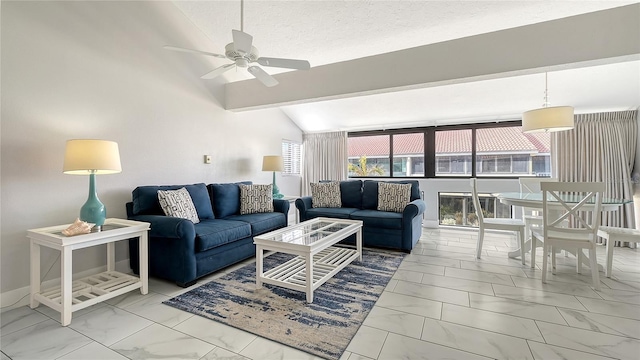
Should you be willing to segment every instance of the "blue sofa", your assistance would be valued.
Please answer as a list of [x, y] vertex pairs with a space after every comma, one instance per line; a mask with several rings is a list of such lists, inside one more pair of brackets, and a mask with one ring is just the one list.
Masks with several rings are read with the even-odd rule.
[[[340, 182], [340, 189], [342, 206], [338, 208], [314, 208], [310, 196], [296, 199], [295, 205], [299, 212], [299, 217], [301, 221], [319, 217], [326, 217], [359, 220], [363, 220], [363, 245], [366, 246], [398, 249], [406, 252], [410, 252], [421, 236], [422, 228], [422, 215], [426, 207], [425, 203], [420, 197], [419, 184], [417, 180], [397, 181], [388, 181], [392, 183], [412, 184], [410, 202], [401, 213], [381, 211], [377, 211], [378, 199], [378, 181], [372, 180], [350, 180]], [[355, 237], [350, 237], [346, 242], [353, 242]]]
[[[132, 201], [126, 204], [128, 219], [151, 223], [149, 238], [149, 275], [176, 282], [179, 286], [186, 287], [195, 283], [197, 279], [206, 275], [255, 255], [253, 236], [261, 234], [287, 226], [287, 216], [290, 206], [288, 201], [273, 199], [274, 212], [240, 215], [240, 194], [239, 183], [213, 184], [208, 185], [201, 184], [162, 186], [139, 186], [132, 193]], [[157, 194], [157, 190], [173, 190], [185, 187], [191, 196], [200, 220], [197, 224], [185, 219], [165, 216], [159, 204]], [[131, 269], [137, 274], [139, 269], [138, 239], [131, 239], [129, 243]], [[252, 182], [240, 182], [245, 185]]]

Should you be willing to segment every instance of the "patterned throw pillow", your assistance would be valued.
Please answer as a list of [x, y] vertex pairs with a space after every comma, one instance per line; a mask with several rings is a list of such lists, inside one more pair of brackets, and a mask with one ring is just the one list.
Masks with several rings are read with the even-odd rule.
[[312, 196], [312, 208], [340, 208], [342, 205], [341, 201], [340, 182], [329, 182], [327, 183], [310, 183]]
[[272, 185], [249, 185], [239, 184], [240, 190], [240, 214], [244, 215], [245, 214], [260, 213], [273, 212]]
[[397, 184], [382, 182], [378, 183], [378, 203], [377, 210], [402, 213], [407, 204], [410, 202], [411, 184]]
[[195, 224], [200, 222], [197, 212], [191, 197], [187, 189], [183, 187], [177, 190], [158, 190], [157, 193], [158, 199], [161, 207], [166, 216], [182, 218], [192, 221]]

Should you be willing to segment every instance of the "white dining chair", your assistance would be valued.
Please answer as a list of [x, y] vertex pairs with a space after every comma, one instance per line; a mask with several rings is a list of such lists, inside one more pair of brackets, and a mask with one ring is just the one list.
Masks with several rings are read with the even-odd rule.
[[[531, 268], [535, 268], [536, 248], [542, 247], [542, 243], [531, 236], [531, 227], [541, 227], [543, 223], [542, 212], [542, 208], [535, 208], [523, 207], [523, 219], [525, 226], [525, 241], [531, 239], [531, 260], [530, 262]], [[558, 178], [530, 177], [519, 177], [520, 191], [522, 193], [541, 193], [541, 188], [540, 184], [544, 182], [557, 182]]]
[[524, 230], [525, 225], [523, 221], [518, 219], [490, 218], [485, 219], [481, 208], [477, 190], [477, 179], [472, 177], [470, 183], [472, 190], [472, 198], [475, 211], [478, 220], [479, 232], [477, 243], [477, 258], [480, 260], [485, 232], [485, 230], [495, 230], [512, 231], [516, 232], [520, 245], [520, 254], [523, 266], [525, 263]]
[[[532, 236], [543, 242], [543, 257], [542, 282], [546, 283], [547, 275], [548, 255], [551, 251], [552, 267], [552, 274], [556, 273], [556, 253], [558, 249], [575, 250], [577, 259], [577, 272], [581, 273], [583, 249], [589, 249], [589, 266], [591, 270], [593, 285], [596, 290], [600, 290], [600, 285], [596, 253], [596, 238], [601, 216], [602, 197], [605, 187], [604, 183], [572, 182], [557, 182], [553, 183], [540, 183], [543, 196], [543, 223], [542, 230], [536, 229], [532, 231]], [[563, 222], [569, 219], [570, 227], [564, 227]]]
[[636, 243], [640, 242], [640, 229], [633, 229], [617, 227], [604, 226], [600, 226], [597, 234], [606, 240], [606, 267], [605, 274], [607, 278], [611, 278], [614, 245], [616, 241]]

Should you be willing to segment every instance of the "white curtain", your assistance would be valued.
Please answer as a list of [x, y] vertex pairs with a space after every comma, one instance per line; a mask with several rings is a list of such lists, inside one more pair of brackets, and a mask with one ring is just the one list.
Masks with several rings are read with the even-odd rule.
[[[554, 133], [551, 138], [551, 154], [553, 161], [553, 176], [557, 177], [559, 181], [574, 182], [606, 182], [604, 197], [623, 199], [633, 199], [632, 174], [636, 153], [638, 125], [637, 119], [637, 110], [628, 111], [575, 115], [575, 126], [573, 130]], [[633, 202], [620, 207], [617, 211], [603, 212], [602, 225], [631, 228], [635, 228], [635, 219]]]
[[347, 179], [348, 156], [347, 147], [347, 132], [331, 132], [325, 133], [303, 134], [303, 166], [302, 187], [301, 192], [302, 196], [311, 196], [310, 183], [322, 180], [336, 180], [338, 181]]

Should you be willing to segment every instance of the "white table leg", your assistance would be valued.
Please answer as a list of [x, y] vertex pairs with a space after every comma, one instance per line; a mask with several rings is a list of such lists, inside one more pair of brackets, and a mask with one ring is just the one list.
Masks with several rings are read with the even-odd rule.
[[[142, 283], [141, 289], [141, 293], [144, 295], [148, 294], [148, 275], [149, 271], [148, 258], [148, 231], [143, 231], [139, 237], [139, 271], [140, 279]], [[114, 256], [115, 259], [115, 253]]]
[[359, 261], [363, 262], [362, 261], [362, 230], [361, 228], [357, 230], [356, 237], [356, 241], [357, 251], [359, 255]]
[[107, 271], [114, 271], [115, 269], [115, 242], [111, 242], [106, 244], [107, 250]]
[[64, 247], [61, 251], [61, 322], [62, 326], [66, 326], [70, 324], [72, 315], [72, 308], [71, 310], [72, 302], [72, 249], [68, 247]]
[[262, 287], [263, 267], [263, 250], [262, 246], [258, 245], [256, 245], [256, 288], [259, 289]]
[[614, 245], [615, 241], [614, 242], [615, 236], [613, 235], [609, 235], [606, 240], [606, 267], [605, 276], [608, 278], [612, 277], [611, 276], [612, 271], [613, 249]]
[[313, 256], [310, 252], [306, 256], [306, 295], [307, 303], [312, 303], [313, 301]]
[[35, 300], [35, 294], [39, 293], [41, 284], [40, 273], [40, 245], [36, 244], [32, 239], [30, 242], [30, 253], [31, 257], [30, 262], [30, 307], [33, 309], [39, 306], [39, 302]]

